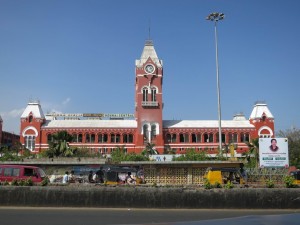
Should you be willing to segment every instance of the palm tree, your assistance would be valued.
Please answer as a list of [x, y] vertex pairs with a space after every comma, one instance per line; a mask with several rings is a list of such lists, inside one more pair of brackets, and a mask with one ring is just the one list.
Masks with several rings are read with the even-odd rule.
[[246, 159], [250, 162], [252, 156], [255, 161], [255, 167], [258, 167], [259, 163], [259, 138], [254, 138], [256, 139], [252, 139], [251, 142], [246, 142], [247, 146], [248, 146], [249, 150], [243, 154], [246, 156]]
[[148, 142], [146, 146], [145, 145], [145, 149], [142, 151], [142, 155], [147, 155], [147, 156], [151, 155], [155, 155], [159, 154], [157, 150], [154, 148], [155, 144]]
[[72, 140], [72, 135], [71, 135], [66, 131], [60, 131], [58, 132], [53, 134], [52, 137], [52, 141], [49, 142], [49, 150], [48, 155], [53, 157], [54, 156], [72, 156], [74, 152], [72, 151], [74, 150], [69, 147], [69, 142], [73, 141]]

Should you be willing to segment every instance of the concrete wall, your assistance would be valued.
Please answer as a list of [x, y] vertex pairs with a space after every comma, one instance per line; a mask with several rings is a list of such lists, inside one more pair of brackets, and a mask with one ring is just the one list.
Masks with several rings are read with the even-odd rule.
[[200, 189], [171, 188], [157, 187], [132, 187], [128, 186], [116, 187], [94, 186], [54, 186], [42, 187], [38, 186], [28, 187], [0, 186], [0, 206], [7, 206], [66, 207], [102, 207], [125, 208], [218, 208], [279, 209], [300, 209], [300, 189], [233, 189], [214, 189], [210, 190]]

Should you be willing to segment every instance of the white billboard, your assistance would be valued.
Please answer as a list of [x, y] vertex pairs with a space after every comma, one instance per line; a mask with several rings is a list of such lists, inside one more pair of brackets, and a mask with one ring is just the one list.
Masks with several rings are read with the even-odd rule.
[[289, 166], [288, 145], [288, 139], [286, 138], [259, 138], [259, 153], [260, 167], [284, 167], [288, 168]]

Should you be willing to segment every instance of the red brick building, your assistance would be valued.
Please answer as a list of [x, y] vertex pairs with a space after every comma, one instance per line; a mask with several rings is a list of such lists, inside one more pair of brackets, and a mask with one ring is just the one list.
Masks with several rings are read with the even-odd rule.
[[16, 134], [4, 131], [3, 130], [3, 121], [0, 115], [0, 147], [5, 146], [10, 147], [17, 143], [19, 143], [20, 139], [20, 136]]
[[[219, 139], [218, 130], [218, 120], [164, 120], [162, 115], [163, 105], [163, 62], [158, 58], [152, 41], [148, 40], [145, 44], [141, 57], [135, 63], [135, 113], [126, 115], [122, 114], [107, 115], [101, 114], [54, 114], [44, 115], [42, 108], [39, 102], [29, 102], [21, 117], [21, 143], [33, 152], [37, 152], [48, 148], [48, 141], [52, 139], [50, 135], [58, 131], [66, 130], [73, 136], [73, 140], [69, 146], [86, 147], [105, 154], [109, 154], [115, 147], [123, 147], [129, 152], [141, 153], [147, 143], [154, 143], [157, 151], [162, 155], [166, 150], [171, 149], [177, 153], [185, 153], [186, 148], [194, 148], [198, 150], [208, 150], [212, 154], [217, 152]], [[237, 154], [247, 150], [247, 146], [244, 142], [259, 137], [274, 137], [274, 118], [270, 111], [265, 103], [256, 103], [253, 108], [249, 120], [242, 114], [235, 115], [232, 120], [222, 120], [222, 141], [226, 144], [233, 143]], [[128, 118], [132, 115], [132, 119]]]

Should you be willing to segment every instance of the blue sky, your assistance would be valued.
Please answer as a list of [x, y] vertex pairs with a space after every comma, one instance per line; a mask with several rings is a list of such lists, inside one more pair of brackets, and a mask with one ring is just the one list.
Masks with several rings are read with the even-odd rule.
[[134, 113], [134, 103], [135, 60], [140, 58], [145, 42], [149, 35], [149, 27], [158, 57], [164, 61], [164, 81], [163, 85], [164, 119], [213, 120], [218, 118], [216, 80], [214, 30], [214, 23], [204, 19], [211, 12], [223, 12], [226, 18], [218, 24], [219, 61], [221, 94], [222, 120], [231, 120], [234, 114], [243, 112], [248, 119], [256, 100], [265, 101], [275, 118], [275, 131], [300, 127], [300, 56], [300, 34], [299, 17], [300, 1], [294, 0], [186, 0], [182, 1], [166, 0], [28, 0], [0, 0], [0, 114], [4, 121], [4, 130], [19, 133], [20, 116], [30, 99], [39, 99], [45, 113], [52, 111], [68, 113]]

